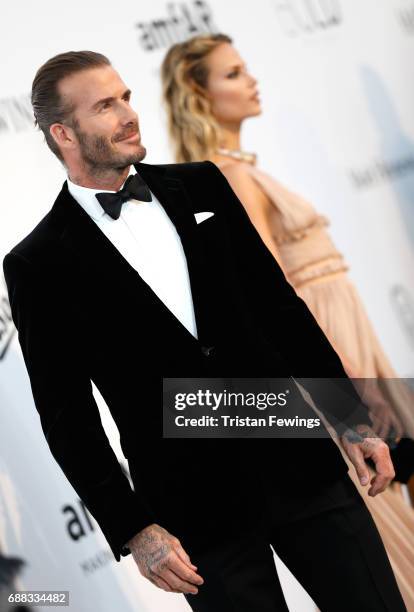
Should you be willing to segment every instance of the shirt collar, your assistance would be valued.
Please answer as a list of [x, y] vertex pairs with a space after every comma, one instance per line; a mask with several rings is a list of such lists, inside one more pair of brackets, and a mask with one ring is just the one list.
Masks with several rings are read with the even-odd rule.
[[[68, 190], [74, 199], [75, 199], [94, 220], [99, 220], [102, 216], [106, 214], [96, 197], [96, 193], [108, 192], [109, 193], [115, 193], [115, 190], [106, 190], [89, 188], [73, 183], [67, 175]], [[128, 176], [136, 172], [134, 167], [131, 163]], [[120, 189], [124, 186], [122, 185]]]

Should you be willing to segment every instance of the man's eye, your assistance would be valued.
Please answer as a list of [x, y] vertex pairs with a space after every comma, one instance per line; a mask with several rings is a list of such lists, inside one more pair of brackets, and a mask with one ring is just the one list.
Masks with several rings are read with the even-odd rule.
[[240, 71], [233, 71], [230, 73], [228, 73], [227, 77], [230, 78], [234, 78], [238, 76], [239, 72]]
[[104, 103], [103, 103], [101, 107], [102, 109], [109, 108], [110, 106], [110, 102], [106, 102]]

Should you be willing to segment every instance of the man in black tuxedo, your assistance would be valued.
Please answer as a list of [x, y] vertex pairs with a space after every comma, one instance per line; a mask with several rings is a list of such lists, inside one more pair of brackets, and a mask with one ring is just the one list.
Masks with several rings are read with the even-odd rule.
[[[362, 482], [370, 480], [365, 459], [371, 458], [377, 468], [368, 493], [378, 495], [395, 476], [387, 445], [373, 434], [370, 420], [336, 354], [302, 300], [297, 297], [220, 171], [210, 162], [173, 165], [145, 165], [137, 117], [130, 104], [130, 92], [105, 56], [91, 52], [71, 52], [53, 57], [37, 71], [32, 88], [33, 112], [49, 146], [66, 167], [68, 177], [49, 213], [4, 258], [3, 264], [12, 311], [41, 424], [52, 454], [102, 530], [117, 560], [131, 552], [142, 574], [163, 590], [184, 593], [194, 610], [261, 611], [287, 610], [275, 569], [270, 543], [323, 610], [405, 610], [388, 558], [371, 517], [347, 473], [348, 467], [330, 436], [318, 439], [163, 439], [160, 394], [164, 377], [284, 377], [301, 381], [330, 377], [349, 399], [329, 406], [309, 380], [306, 387], [324, 412], [329, 415]], [[115, 419], [134, 488], [129, 484], [104, 433], [90, 383], [95, 382]]]

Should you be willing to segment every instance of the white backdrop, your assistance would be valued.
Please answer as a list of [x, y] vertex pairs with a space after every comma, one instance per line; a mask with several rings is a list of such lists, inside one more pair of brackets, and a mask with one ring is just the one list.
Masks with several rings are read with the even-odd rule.
[[[244, 0], [167, 2], [163, 0], [105, 2], [72, 0], [66, 7], [48, 0], [35, 3], [21, 2], [10, 4], [0, 26], [0, 152], [1, 158], [0, 257], [25, 236], [51, 207], [65, 177], [63, 168], [44, 144], [42, 135], [34, 130], [28, 97], [35, 70], [51, 56], [66, 50], [89, 49], [106, 53], [133, 93], [132, 101], [138, 112], [148, 163], [172, 162], [160, 100], [159, 65], [170, 43], [202, 31], [213, 30], [230, 34], [252, 73], [258, 78], [264, 113], [246, 123], [242, 146], [259, 154], [259, 166], [310, 200], [331, 219], [331, 235], [351, 266], [351, 275], [360, 292], [380, 340], [400, 376], [413, 376], [414, 332], [414, 80], [412, 59], [414, 48], [414, 0]], [[29, 382], [9, 313], [5, 287], [0, 281], [0, 550], [27, 560], [20, 588], [71, 590], [71, 610], [132, 611], [189, 609], [182, 596], [165, 594], [140, 577], [130, 556], [118, 564], [108, 553], [108, 547], [94, 520], [82, 510], [78, 499], [48, 451], [32, 401]], [[290, 610], [314, 610], [312, 602], [278, 561]], [[121, 461], [118, 437], [102, 400], [97, 396], [105, 426]]]

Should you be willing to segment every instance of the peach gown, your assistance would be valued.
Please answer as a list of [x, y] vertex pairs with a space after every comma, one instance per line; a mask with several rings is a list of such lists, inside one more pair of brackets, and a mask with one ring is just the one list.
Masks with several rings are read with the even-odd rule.
[[[412, 397], [404, 384], [395, 384], [396, 374], [384, 353], [366, 313], [358, 292], [346, 273], [348, 268], [341, 253], [335, 247], [326, 229], [329, 223], [326, 217], [317, 213], [309, 202], [254, 166], [243, 162], [243, 164], [274, 205], [270, 219], [272, 232], [286, 277], [306, 304], [338, 354], [363, 378], [379, 378], [384, 384], [384, 391], [398, 415], [409, 437], [414, 437], [414, 423]], [[349, 473], [370, 511], [379, 529], [402, 594], [409, 612], [414, 612], [414, 509], [403, 497], [399, 485], [393, 485], [385, 491], [373, 498], [367, 495], [368, 488], [360, 485], [353, 466], [339, 445], [338, 446], [350, 468]], [[395, 379], [388, 386], [386, 379]]]

